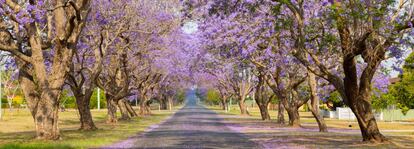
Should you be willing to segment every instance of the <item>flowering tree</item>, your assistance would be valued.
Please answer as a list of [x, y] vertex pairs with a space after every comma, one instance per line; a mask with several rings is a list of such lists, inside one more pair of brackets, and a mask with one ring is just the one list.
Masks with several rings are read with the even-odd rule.
[[56, 139], [60, 138], [58, 126], [58, 112], [59, 96], [68, 72], [70, 63], [77, 44], [78, 38], [85, 24], [89, 10], [90, 5], [90, 1], [86, 0], [63, 1], [61, 0], [51, 2], [39, 0], [27, 1], [21, 3], [17, 3], [12, 0], [1, 0], [0, 3], [0, 33], [3, 38], [0, 39], [0, 50], [10, 52], [15, 58], [19, 71], [19, 81], [21, 85], [36, 126], [36, 134], [38, 139]]
[[[412, 21], [411, 14], [399, 12], [410, 9], [412, 4], [401, 1], [397, 2], [393, 1], [360, 2], [354, 1], [344, 2], [336, 1], [308, 2], [298, 1], [296, 2], [278, 1], [286, 7], [281, 10], [287, 10], [293, 20], [292, 28], [296, 30], [296, 34], [292, 34], [296, 56], [311, 72], [328, 81], [338, 90], [344, 101], [352, 110], [356, 116], [359, 124], [364, 141], [382, 142], [386, 140], [384, 136], [379, 132], [371, 107], [372, 85], [373, 79], [381, 63], [386, 57], [387, 51], [391, 50], [391, 53], [395, 53], [397, 48], [405, 45], [400, 43], [394, 43], [398, 40], [405, 40], [404, 33], [412, 27]], [[343, 74], [337, 74], [330, 69], [328, 64], [321, 61], [320, 52], [324, 50], [327, 51], [339, 51], [334, 53], [342, 62]], [[307, 25], [311, 26], [315, 25], [324, 31], [333, 31], [331, 32], [313, 32], [311, 28], [304, 27]], [[327, 39], [338, 41], [339, 45], [327, 46]], [[358, 59], [362, 59], [363, 63], [362, 69], [358, 69]]]

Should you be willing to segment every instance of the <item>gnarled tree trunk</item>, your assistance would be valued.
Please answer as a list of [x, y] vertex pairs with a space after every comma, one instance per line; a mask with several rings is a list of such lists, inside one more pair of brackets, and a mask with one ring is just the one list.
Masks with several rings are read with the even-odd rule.
[[121, 99], [116, 103], [118, 103], [118, 107], [119, 107], [121, 113], [121, 117], [120, 120], [130, 120], [129, 111], [127, 109], [126, 104], [128, 103], [125, 103], [125, 99]]
[[293, 106], [289, 107], [287, 107], [285, 108], [288, 114], [289, 120], [289, 124], [287, 125], [294, 127], [300, 127], [300, 118], [298, 108], [299, 107]]
[[261, 113], [262, 120], [269, 120], [271, 119], [268, 111], [268, 106], [270, 102], [273, 97], [273, 95], [268, 95], [265, 84], [265, 72], [259, 70], [262, 70], [260, 69], [259, 68], [258, 82], [256, 86], [255, 100], [260, 110], [260, 115]]
[[150, 115], [151, 113], [150, 107], [148, 105], [149, 100], [148, 97], [142, 97], [140, 103], [139, 115], [144, 116]]
[[134, 109], [132, 107], [130, 103], [126, 102], [125, 101], [125, 105], [131, 117], [135, 117], [138, 116], [138, 115]]
[[260, 112], [261, 114], [262, 120], [270, 120], [270, 118], [271, 120], [270, 115], [268, 111], [268, 106], [266, 105], [260, 104], [262, 105], [259, 105]]
[[356, 100], [353, 101], [355, 102], [351, 102], [350, 108], [354, 113], [358, 121], [358, 122], [361, 132], [363, 139], [363, 141], [379, 142], [383, 142], [388, 141], [380, 132], [378, 128], [376, 120], [373, 112], [372, 111], [372, 107], [370, 102], [366, 101], [366, 99], [370, 99], [370, 97], [369, 96], [359, 95]]
[[346, 103], [351, 109], [355, 115], [358, 121], [363, 139], [363, 141], [379, 142], [383, 142], [388, 140], [380, 132], [377, 125], [374, 115], [372, 111], [371, 100], [371, 82], [377, 68], [381, 61], [377, 59], [382, 57], [376, 57], [370, 61], [365, 69], [361, 75], [360, 79], [358, 79], [357, 70], [355, 59], [355, 55], [345, 55], [343, 65], [345, 75], [344, 82], [344, 88]]
[[78, 111], [79, 111], [80, 119], [81, 126], [80, 126], [79, 130], [93, 130], [97, 129], [93, 121], [91, 112], [90, 111], [90, 98], [92, 94], [87, 94], [85, 95], [75, 95]]
[[109, 97], [112, 97], [108, 94], [106, 94], [107, 100], [107, 116], [108, 114], [107, 121], [105, 122], [110, 123], [115, 123], [117, 122], [117, 118], [116, 114], [117, 110], [117, 102], [116, 102]]

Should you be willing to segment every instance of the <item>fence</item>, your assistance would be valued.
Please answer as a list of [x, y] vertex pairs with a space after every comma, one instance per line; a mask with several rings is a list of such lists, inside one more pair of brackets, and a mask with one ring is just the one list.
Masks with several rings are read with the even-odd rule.
[[[332, 118], [334, 118], [342, 120], [354, 120], [356, 119], [354, 114], [350, 108], [341, 108], [338, 107], [337, 106], [336, 111], [331, 111], [321, 110], [321, 114], [325, 117]], [[389, 119], [390, 115], [389, 117], [390, 114], [385, 112], [375, 112], [374, 115], [376, 120], [380, 120], [380, 121]], [[411, 115], [413, 115], [412, 117], [406, 116], [400, 116], [403, 114], [399, 115], [398, 115], [394, 113], [399, 113], [397, 112], [395, 112], [397, 110], [393, 110], [395, 111], [390, 113], [392, 113], [396, 115], [391, 117], [395, 119], [392, 120], [401, 120], [414, 119], [414, 113]], [[399, 112], [400, 114], [401, 112], [401, 110], [399, 110]], [[414, 111], [412, 111], [410, 112], [414, 112]]]

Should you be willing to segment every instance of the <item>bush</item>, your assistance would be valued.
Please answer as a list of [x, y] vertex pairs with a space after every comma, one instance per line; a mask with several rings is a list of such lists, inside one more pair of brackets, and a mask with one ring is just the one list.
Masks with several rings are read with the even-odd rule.
[[218, 91], [211, 89], [209, 89], [206, 94], [205, 97], [205, 102], [207, 102], [207, 103], [216, 105], [220, 104], [220, 95]]

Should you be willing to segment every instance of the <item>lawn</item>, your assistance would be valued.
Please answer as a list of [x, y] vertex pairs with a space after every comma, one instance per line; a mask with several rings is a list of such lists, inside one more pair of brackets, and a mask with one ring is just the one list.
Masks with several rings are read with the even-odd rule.
[[[325, 119], [328, 127], [328, 133], [322, 133], [318, 132], [317, 124], [310, 112], [300, 112], [302, 128], [293, 128], [277, 125], [276, 120], [277, 111], [270, 110], [270, 113], [273, 120], [269, 121], [262, 121], [260, 115], [258, 108], [249, 107], [250, 116], [239, 116], [240, 112], [236, 106], [233, 106], [229, 112], [222, 111], [218, 106], [209, 106], [209, 108], [215, 111], [223, 117], [227, 126], [233, 130], [244, 134], [250, 139], [262, 145], [266, 148], [274, 148], [275, 146], [283, 148], [364, 148], [414, 148], [414, 123], [382, 122], [378, 122], [380, 130], [392, 143], [380, 144], [375, 144], [375, 145], [363, 143], [360, 133], [358, 125], [356, 121], [351, 121], [332, 119]], [[285, 120], [288, 120], [287, 113]], [[350, 123], [353, 127], [348, 127]]]
[[59, 125], [61, 132], [62, 139], [55, 141], [43, 141], [34, 139], [35, 136], [33, 119], [32, 118], [27, 110], [22, 110], [10, 112], [6, 110], [3, 118], [0, 122], [0, 149], [7, 148], [13, 149], [18, 148], [31, 148], [36, 149], [41, 148], [45, 149], [52, 148], [88, 148], [99, 147], [109, 145], [144, 131], [147, 127], [161, 122], [174, 113], [178, 107], [173, 111], [163, 110], [159, 111], [154, 109], [152, 116], [132, 118], [130, 121], [121, 121], [116, 124], [109, 124], [105, 123], [106, 115], [106, 110], [92, 110], [92, 113], [95, 123], [99, 129], [95, 131], [81, 131], [77, 130], [79, 127], [79, 116], [76, 110], [69, 110], [65, 112], [60, 112], [59, 117]]

